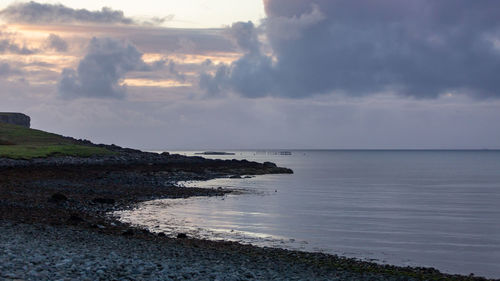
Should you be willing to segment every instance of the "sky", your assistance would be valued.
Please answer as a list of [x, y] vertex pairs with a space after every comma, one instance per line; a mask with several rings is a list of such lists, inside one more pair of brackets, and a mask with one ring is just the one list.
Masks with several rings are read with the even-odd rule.
[[[264, 5], [262, 1], [253, 1], [249, 0], [243, 1], [213, 0], [190, 0], [180, 1], [166, 0], [162, 1], [154, 0], [129, 1], [117, 0], [57, 0], [53, 1], [39, 1], [36, 3], [59, 4], [76, 9], [84, 9], [92, 11], [100, 10], [104, 7], [108, 7], [122, 11], [129, 17], [142, 18], [150, 18], [154, 17], [171, 19], [164, 25], [169, 27], [188, 28], [220, 28], [238, 21], [249, 21], [258, 22], [265, 17]], [[9, 6], [20, 1], [10, 0], [2, 0], [0, 4], [0, 9], [4, 9]]]
[[122, 1], [114, 0], [4, 1], [0, 5], [0, 111], [24, 112], [32, 117], [32, 127], [91, 141], [151, 150], [220, 149], [500, 149], [500, 6], [496, 0], [471, 1], [465, 0], [421, 0], [409, 2], [393, 0], [246, 0]]

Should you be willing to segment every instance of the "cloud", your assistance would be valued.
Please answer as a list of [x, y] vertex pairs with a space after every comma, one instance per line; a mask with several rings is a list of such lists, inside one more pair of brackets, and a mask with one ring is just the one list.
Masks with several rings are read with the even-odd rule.
[[11, 53], [23, 55], [27, 55], [35, 53], [35, 51], [30, 49], [25, 46], [22, 46], [12, 42], [8, 39], [1, 39], [0, 42], [0, 53]]
[[15, 34], [9, 33], [7, 33], [0, 31], [0, 54], [3, 53], [9, 53], [23, 55], [28, 55], [36, 53], [36, 50], [27, 47], [17, 43], [13, 38]]
[[230, 65], [220, 65], [217, 69], [215, 74], [201, 73], [199, 86], [213, 96], [221, 92], [229, 90], [237, 92], [246, 96], [255, 97], [265, 96], [273, 86], [274, 72], [271, 58], [263, 54], [261, 50], [261, 44], [258, 39], [258, 31], [255, 27], [252, 22], [239, 22], [234, 24], [228, 29], [228, 33], [232, 36], [239, 47], [244, 52], [244, 56]]
[[[6, 86], [5, 85], [9, 80], [15, 82], [26, 84], [28, 84], [25, 78], [27, 74], [27, 73], [23, 68], [16, 64], [11, 62], [5, 61], [0, 61], [0, 79], [2, 82], [2, 86]], [[5, 89], [1, 90], [5, 92]]]
[[183, 82], [186, 80], [186, 76], [182, 73], [178, 71], [175, 63], [171, 60], [170, 60], [167, 65], [166, 63], [168, 74], [170, 74], [174, 80], [178, 81]]
[[147, 19], [143, 22], [144, 25], [148, 25], [155, 26], [160, 25], [166, 22], [172, 21], [175, 17], [176, 16], [172, 14], [164, 17], [154, 17]]
[[[434, 98], [447, 93], [465, 93], [478, 98], [500, 97], [500, 16], [500, 6], [496, 0], [475, 1], [461, 0], [423, 1], [369, 0], [352, 1], [346, 0], [265, 0], [267, 18], [260, 29], [242, 22], [230, 27], [230, 32], [245, 54], [237, 61], [229, 65], [220, 65], [216, 73], [200, 75], [200, 86], [210, 93], [223, 92], [235, 92], [247, 97], [275, 96], [299, 98], [322, 94], [341, 93], [352, 96], [360, 96], [383, 92], [393, 92], [401, 95], [419, 98]], [[260, 48], [254, 35], [263, 29], [273, 54], [266, 54], [254, 51]]]
[[0, 16], [11, 23], [44, 24], [73, 23], [117, 24], [128, 25], [136, 24], [153, 25], [161, 24], [168, 20], [172, 19], [172, 15], [164, 18], [151, 18], [143, 22], [139, 22], [131, 18], [125, 16], [123, 12], [118, 10], [114, 10], [110, 8], [104, 7], [99, 11], [91, 11], [84, 9], [75, 9], [67, 7], [61, 4], [43, 4], [32, 1], [24, 3], [15, 3], [0, 11]]
[[47, 39], [47, 45], [49, 49], [52, 49], [58, 52], [66, 52], [68, 49], [68, 43], [63, 39], [59, 36], [55, 34], [50, 34], [48, 38]]
[[229, 33], [231, 37], [235, 39], [237, 45], [247, 53], [252, 55], [256, 55], [260, 54], [260, 43], [258, 39], [258, 34], [253, 23], [249, 21], [250, 22], [239, 22], [235, 23], [228, 29], [228, 33]]
[[7, 63], [5, 62], [0, 62], [0, 77], [6, 76], [10, 75], [13, 71], [12, 67]]
[[61, 78], [58, 86], [60, 95], [65, 98], [82, 98], [86, 97], [95, 98], [124, 98], [126, 91], [126, 85], [120, 85], [120, 80], [123, 79], [125, 74], [131, 71], [147, 68], [142, 58], [142, 53], [132, 44], [109, 38], [93, 38], [90, 42], [86, 56], [80, 61], [77, 70], [67, 68], [62, 71]]

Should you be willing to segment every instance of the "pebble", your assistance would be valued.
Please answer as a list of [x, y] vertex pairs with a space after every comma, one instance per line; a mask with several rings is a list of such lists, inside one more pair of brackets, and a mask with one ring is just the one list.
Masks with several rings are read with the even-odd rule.
[[[239, 253], [225, 253], [220, 251], [186, 246], [172, 241], [150, 241], [121, 236], [103, 235], [85, 229], [45, 226], [43, 230], [40, 226], [25, 224], [12, 224], [0, 220], [0, 254], [0, 280], [129, 280], [208, 280], [317, 280], [336, 280], [337, 272], [318, 272], [303, 264], [294, 264], [281, 261], [258, 260], [252, 259], [249, 263], [249, 257]], [[343, 280], [385, 280], [347, 272], [341, 274]], [[219, 266], [213, 266], [215, 261]]]

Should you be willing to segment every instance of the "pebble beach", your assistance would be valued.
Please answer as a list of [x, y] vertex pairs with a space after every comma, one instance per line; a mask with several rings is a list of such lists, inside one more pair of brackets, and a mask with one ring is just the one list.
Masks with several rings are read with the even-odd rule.
[[232, 190], [192, 188], [173, 186], [172, 182], [194, 179], [204, 179], [273, 173], [291, 173], [291, 170], [268, 163], [261, 164], [247, 161], [214, 161], [170, 155], [141, 154], [133, 151], [133, 155], [104, 160], [55, 159], [31, 161], [0, 161], [0, 207], [0, 280], [346, 280], [487, 280], [480, 277], [444, 274], [433, 268], [415, 268], [384, 265], [331, 255], [258, 247], [231, 242], [199, 240], [179, 233], [177, 238], [147, 231], [118, 221], [107, 214], [113, 211], [132, 208], [140, 202], [157, 198], [185, 198], [193, 196], [223, 196]]

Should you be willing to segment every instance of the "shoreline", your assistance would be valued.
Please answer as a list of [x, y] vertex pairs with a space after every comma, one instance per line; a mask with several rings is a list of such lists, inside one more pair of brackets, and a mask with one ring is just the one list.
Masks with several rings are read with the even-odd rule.
[[[141, 229], [146, 229], [155, 235], [162, 233], [168, 233], [167, 236], [174, 239], [177, 232], [186, 233], [189, 237], [193, 239], [218, 243], [234, 243], [254, 247], [268, 249], [276, 249], [293, 252], [331, 256], [356, 263], [368, 264], [368, 267], [373, 266], [396, 268], [395, 271], [402, 268], [407, 274], [406, 270], [413, 271], [427, 270], [436, 271], [430, 275], [437, 279], [435, 272], [439, 276], [440, 280], [500, 280], [500, 279], [493, 276], [485, 276], [473, 273], [465, 273], [447, 272], [432, 266], [425, 266], [414, 263], [413, 265], [405, 265], [383, 261], [382, 260], [368, 257], [360, 257], [357, 255], [348, 255], [338, 252], [330, 252], [322, 250], [307, 249], [295, 247], [283, 245], [278, 245], [278, 242], [284, 241], [277, 237], [274, 243], [270, 243], [272, 238], [266, 241], [257, 242], [253, 240], [250, 242], [245, 238], [226, 237], [222, 234], [217, 235], [217, 232], [203, 232], [203, 229], [196, 225], [191, 225], [188, 229], [183, 231], [183, 228], [178, 226], [170, 227], [164, 232], [159, 226], [135, 224], [132, 223], [134, 228]], [[171, 202], [166, 205], [165, 211], [176, 204], [186, 207], [185, 200], [214, 200], [219, 201], [218, 197], [206, 196], [194, 196], [185, 198], [165, 199]], [[229, 188], [224, 190], [230, 191], [222, 196], [234, 197], [243, 195], [254, 194], [248, 190], [237, 188]], [[162, 197], [151, 201], [139, 202], [133, 206], [124, 210], [119, 210], [118, 212], [124, 211], [126, 213], [137, 207], [141, 207], [143, 203], [151, 202], [152, 205], [156, 205], [155, 201], [163, 201]], [[112, 218], [120, 219], [120, 215], [113, 215]], [[427, 280], [432, 277], [428, 277], [420, 280]], [[178, 200], [182, 200], [179, 202], [174, 202]], [[171, 215], [175, 213], [170, 211]], [[391, 273], [394, 269], [389, 270]], [[284, 237], [281, 239], [288, 239]]]
[[[30, 161], [15, 165], [10, 160], [0, 159], [0, 223], [5, 229], [48, 228], [51, 232], [59, 233], [64, 236], [68, 232], [76, 232], [100, 241], [104, 237], [113, 241], [125, 239], [146, 243], [151, 247], [160, 243], [166, 243], [171, 247], [179, 247], [180, 251], [186, 251], [192, 247], [209, 252], [215, 249], [222, 255], [233, 255], [236, 263], [242, 258], [240, 265], [230, 265], [240, 267], [247, 265], [246, 258], [266, 259], [267, 264], [300, 268], [309, 275], [309, 279], [374, 280], [419, 280], [430, 279], [451, 280], [488, 280], [480, 277], [446, 274], [431, 268], [416, 268], [385, 265], [326, 254], [295, 251], [276, 248], [263, 248], [234, 242], [201, 240], [193, 238], [183, 239], [170, 238], [128, 225], [106, 216], [110, 211], [131, 208], [136, 204], [153, 199], [171, 198], [186, 198], [194, 196], [222, 196], [232, 192], [231, 190], [172, 187], [171, 182], [183, 180], [206, 180], [211, 178], [274, 173], [289, 173], [293, 171], [270, 164], [259, 164], [247, 161], [227, 160], [207, 160], [200, 157], [186, 157], [178, 155], [161, 155], [133, 152], [133, 156], [116, 156], [112, 159], [75, 159], [67, 158]], [[256, 260], [252, 260], [256, 268], [252, 271], [245, 271], [237, 278], [246, 279], [267, 279], [274, 275], [266, 275], [261, 264]], [[274, 270], [277, 279], [287, 279], [294, 278], [286, 270]], [[296, 276], [308, 277], [295, 272]], [[200, 260], [206, 261], [201, 253]], [[21, 278], [30, 280], [29, 275]], [[117, 278], [110, 273], [109, 278]], [[192, 262], [197, 260], [195, 255]]]

